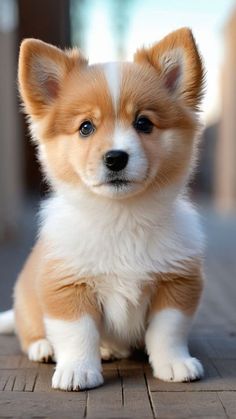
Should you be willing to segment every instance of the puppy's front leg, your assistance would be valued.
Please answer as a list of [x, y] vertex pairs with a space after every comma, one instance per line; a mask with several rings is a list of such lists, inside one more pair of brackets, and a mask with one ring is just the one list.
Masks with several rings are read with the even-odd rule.
[[57, 364], [55, 372], [52, 381], [52, 387], [64, 390], [76, 390], [97, 387], [103, 383], [103, 378], [101, 372], [101, 364], [99, 348], [99, 334], [95, 323], [93, 319], [90, 315], [86, 314], [76, 321], [66, 321], [47, 317], [45, 321], [46, 329], [48, 337], [54, 347]]
[[198, 304], [202, 289], [202, 280], [200, 268], [195, 267], [188, 275], [168, 274], [162, 275], [157, 279], [158, 283], [157, 290], [152, 303], [149, 326], [146, 335], [146, 347], [153, 370], [154, 376], [165, 381], [173, 381], [178, 382], [194, 380], [200, 378], [203, 374], [203, 368], [200, 362], [189, 354], [187, 339], [189, 329], [191, 324], [192, 316], [195, 311]]
[[61, 277], [51, 281], [47, 275], [47, 280], [44, 281], [42, 289], [42, 299], [45, 316], [44, 320], [45, 324], [46, 334], [54, 349], [57, 365], [52, 381], [52, 387], [64, 390], [76, 390], [96, 387], [103, 383], [100, 349], [99, 322], [99, 312], [95, 296], [87, 285], [76, 283], [75, 278], [66, 275], [64, 279], [61, 274]]

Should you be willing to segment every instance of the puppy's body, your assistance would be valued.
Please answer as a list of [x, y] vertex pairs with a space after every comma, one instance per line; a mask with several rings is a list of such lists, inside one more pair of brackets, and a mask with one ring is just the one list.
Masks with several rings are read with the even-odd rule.
[[100, 350], [104, 359], [128, 356], [132, 348], [146, 345], [155, 376], [167, 380], [181, 381], [199, 378], [202, 374], [201, 364], [189, 355], [186, 340], [191, 318], [198, 304], [202, 286], [201, 262], [202, 254], [202, 236], [196, 212], [184, 196], [185, 185], [194, 165], [199, 125], [195, 114], [202, 87], [202, 68], [190, 30], [184, 29], [171, 35], [149, 50], [141, 50], [136, 54], [135, 63], [114, 63], [89, 67], [80, 55], [65, 53], [37, 41], [26, 41], [23, 47], [19, 73], [21, 92], [31, 121], [32, 132], [38, 143], [39, 158], [54, 190], [51, 197], [42, 206], [39, 239], [17, 282], [15, 293], [15, 322], [22, 346], [32, 360], [38, 361], [54, 356], [58, 364], [53, 379], [53, 388], [68, 389], [92, 387], [102, 383]]

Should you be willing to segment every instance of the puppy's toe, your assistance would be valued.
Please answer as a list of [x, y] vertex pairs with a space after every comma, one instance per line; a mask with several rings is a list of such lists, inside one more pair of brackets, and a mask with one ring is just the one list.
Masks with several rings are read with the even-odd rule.
[[53, 359], [53, 349], [51, 345], [47, 339], [40, 339], [31, 344], [28, 349], [28, 356], [31, 361], [38, 362], [48, 362]]
[[105, 347], [101, 347], [100, 349], [102, 361], [110, 361], [127, 358], [130, 356], [130, 351], [127, 349], [119, 349], [115, 350]]
[[69, 391], [75, 391], [87, 389], [97, 387], [103, 384], [104, 380], [100, 370], [91, 366], [86, 366], [80, 363], [77, 362], [69, 364], [69, 363], [62, 365], [58, 364], [52, 379], [52, 387], [55, 389], [59, 389]]
[[165, 381], [182, 382], [187, 382], [196, 380], [202, 377], [204, 373], [203, 368], [201, 364], [196, 358], [189, 357], [182, 359], [174, 359], [167, 363], [161, 364], [155, 369], [154, 374], [155, 377]]

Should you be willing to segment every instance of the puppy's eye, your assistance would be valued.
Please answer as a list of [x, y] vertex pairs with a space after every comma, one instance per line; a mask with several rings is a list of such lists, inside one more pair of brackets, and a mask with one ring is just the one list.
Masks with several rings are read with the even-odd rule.
[[87, 137], [91, 135], [92, 135], [95, 130], [95, 128], [91, 121], [87, 120], [82, 123], [79, 128], [80, 135], [83, 137]]
[[153, 124], [148, 118], [144, 116], [140, 116], [135, 120], [133, 125], [136, 130], [136, 131], [141, 132], [146, 134], [150, 134], [151, 133], [153, 128]]

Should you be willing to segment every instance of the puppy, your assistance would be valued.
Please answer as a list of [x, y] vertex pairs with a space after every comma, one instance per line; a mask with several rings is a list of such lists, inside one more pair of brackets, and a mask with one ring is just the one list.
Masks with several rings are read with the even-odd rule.
[[103, 383], [101, 359], [128, 357], [133, 348], [144, 347], [148, 353], [154, 376], [165, 381], [191, 381], [203, 376], [202, 364], [188, 353], [187, 336], [193, 315], [198, 305], [203, 285], [202, 263], [203, 239], [197, 215], [185, 194], [186, 186], [195, 165], [200, 126], [198, 114], [203, 87], [203, 67], [191, 30], [182, 27], [149, 48], [141, 48], [135, 53], [133, 62], [90, 65], [78, 49], [64, 51], [35, 39], [25, 39], [21, 45], [19, 63], [19, 88], [43, 172], [52, 189], [51, 196], [42, 204], [38, 239], [16, 283], [14, 297], [14, 312], [4, 313], [0, 319], [1, 332], [10, 331], [14, 324], [23, 349], [32, 361], [46, 361], [51, 358], [55, 359], [56, 367], [52, 380], [53, 389], [76, 390], [95, 387]]

